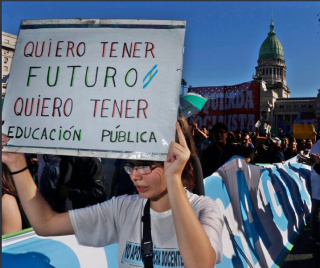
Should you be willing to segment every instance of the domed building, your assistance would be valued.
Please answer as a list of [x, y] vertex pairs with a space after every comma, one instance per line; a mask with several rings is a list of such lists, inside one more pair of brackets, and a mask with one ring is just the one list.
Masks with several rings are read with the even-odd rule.
[[[273, 134], [277, 134], [278, 128], [280, 127], [291, 134], [292, 127], [297, 117], [301, 119], [299, 123], [309, 123], [319, 126], [317, 119], [320, 118], [320, 88], [317, 98], [290, 98], [290, 90], [287, 84], [286, 73], [287, 75], [287, 67], [285, 63], [285, 51], [280, 41], [276, 35], [273, 19], [271, 19], [270, 29], [265, 39], [260, 46], [255, 75], [253, 75], [253, 81], [246, 82], [235, 85], [227, 86], [223, 85], [219, 86], [193, 87], [188, 87], [188, 92], [193, 92], [201, 95], [209, 99], [204, 110], [197, 114], [194, 119], [200, 127], [203, 125], [209, 127], [220, 121], [225, 123], [232, 132], [241, 129], [246, 129], [250, 131], [256, 131], [256, 127], [260, 124], [259, 131], [259, 135], [266, 135], [268, 125], [271, 125]], [[244, 105], [244, 100], [248, 102]], [[254, 94], [255, 92], [260, 94]]]
[[276, 36], [274, 29], [274, 25], [272, 20], [270, 27], [270, 31], [267, 37], [262, 44], [259, 51], [258, 65], [256, 68], [256, 74], [261, 76], [266, 83], [267, 88], [273, 89], [277, 93], [278, 97], [290, 98], [290, 91], [286, 84], [286, 68], [283, 48], [281, 43]]
[[280, 41], [277, 37], [274, 28], [273, 18], [271, 21], [270, 30], [267, 37], [262, 44], [259, 51], [258, 66], [255, 67], [256, 73], [253, 80], [262, 80], [262, 85], [260, 92], [260, 121], [265, 122], [271, 125], [273, 129], [277, 129], [281, 124], [289, 130], [299, 113], [308, 114], [309, 119], [314, 123], [317, 105], [317, 98], [290, 98], [290, 90], [287, 85], [286, 74], [287, 68], [285, 64], [285, 56], [283, 47]]

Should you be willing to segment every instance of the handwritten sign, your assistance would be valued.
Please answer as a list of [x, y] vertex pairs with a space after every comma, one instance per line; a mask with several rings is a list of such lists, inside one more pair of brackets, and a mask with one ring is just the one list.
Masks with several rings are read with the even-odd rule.
[[103, 157], [164, 160], [170, 143], [175, 138], [175, 124], [178, 112], [180, 84], [182, 74], [185, 21], [109, 20], [95, 20], [68, 19], [64, 20], [22, 20], [3, 109], [3, 132], [12, 139], [5, 150], [25, 152], [62, 154], [84, 156], [98, 156]]

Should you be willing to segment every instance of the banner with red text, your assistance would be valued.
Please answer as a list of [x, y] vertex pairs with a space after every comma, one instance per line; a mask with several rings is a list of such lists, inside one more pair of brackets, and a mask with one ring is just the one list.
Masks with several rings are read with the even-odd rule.
[[178, 112], [180, 85], [182, 72], [185, 29], [185, 21], [129, 20], [98, 20], [64, 19], [66, 20], [28, 20], [22, 21], [16, 47], [3, 109], [3, 132], [11, 138], [6, 150], [25, 152], [96, 156], [115, 158], [123, 158], [164, 160], [170, 143], [175, 138], [175, 124]]
[[256, 131], [255, 124], [259, 119], [260, 101], [260, 82], [248, 82], [231, 86], [196, 87], [190, 87], [187, 91], [197, 93], [209, 99], [201, 111], [195, 116], [194, 120], [200, 128], [204, 126], [208, 128], [212, 127], [215, 123], [220, 122], [225, 123], [230, 131], [233, 131], [246, 129], [249, 131]]

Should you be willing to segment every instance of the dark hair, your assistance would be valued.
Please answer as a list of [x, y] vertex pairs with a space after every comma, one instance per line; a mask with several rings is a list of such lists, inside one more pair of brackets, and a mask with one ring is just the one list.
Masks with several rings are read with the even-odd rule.
[[249, 132], [242, 132], [241, 137], [243, 138], [247, 136], [249, 136], [251, 139]]
[[213, 125], [212, 130], [213, 132], [221, 129], [226, 130], [224, 131], [228, 132], [228, 128], [226, 124], [225, 126], [225, 124], [221, 122], [217, 122], [217, 123]]
[[[188, 161], [186, 164], [182, 174], [182, 180], [183, 186], [187, 188], [190, 192], [194, 189], [195, 185], [195, 171], [190, 157]], [[178, 120], [179, 123], [182, 131], [185, 137], [188, 147], [190, 151], [191, 155], [197, 155], [196, 147], [195, 146], [193, 137], [188, 123], [185, 117], [181, 115], [179, 115]], [[176, 136], [175, 141], [178, 142], [178, 137], [176, 133]]]
[[16, 196], [18, 195], [15, 187], [14, 183], [10, 174], [10, 171], [8, 167], [3, 163], [2, 164], [2, 189], [7, 191], [8, 193]]

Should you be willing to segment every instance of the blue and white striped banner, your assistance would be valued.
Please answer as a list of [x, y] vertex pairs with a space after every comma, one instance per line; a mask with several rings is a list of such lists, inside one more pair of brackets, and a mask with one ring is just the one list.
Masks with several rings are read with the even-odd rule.
[[205, 179], [205, 193], [217, 201], [224, 217], [225, 223], [223, 234], [223, 261], [217, 265], [218, 268], [241, 267], [279, 267], [291, 249], [297, 236], [305, 225], [311, 210], [310, 185], [310, 167], [299, 163], [293, 158], [283, 164], [268, 165], [262, 166], [246, 164], [245, 160], [241, 158], [233, 158], [210, 177]]

